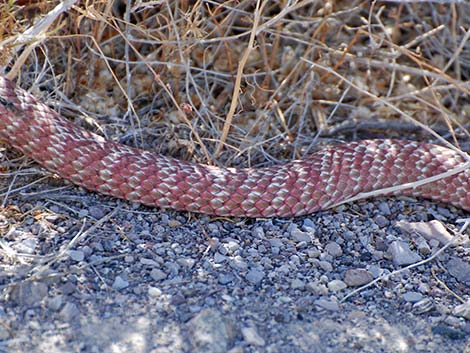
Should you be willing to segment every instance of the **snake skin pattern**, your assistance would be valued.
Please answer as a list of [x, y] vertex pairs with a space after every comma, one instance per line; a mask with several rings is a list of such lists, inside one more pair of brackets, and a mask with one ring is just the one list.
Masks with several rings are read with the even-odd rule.
[[[150, 206], [225, 216], [266, 217], [281, 217], [300, 216], [330, 207], [360, 193], [412, 182], [447, 171], [464, 163], [465, 159], [455, 151], [441, 146], [402, 140], [366, 140], [333, 146], [316, 153], [305, 159], [259, 169], [251, 168], [244, 169], [222, 168], [182, 161], [109, 141], [72, 123], [5, 78], [0, 77], [0, 138], [49, 170], [68, 180], [89, 190]], [[407, 189], [393, 194], [422, 197], [451, 204], [470, 211], [470, 171], [466, 170], [452, 176], [412, 189]]]

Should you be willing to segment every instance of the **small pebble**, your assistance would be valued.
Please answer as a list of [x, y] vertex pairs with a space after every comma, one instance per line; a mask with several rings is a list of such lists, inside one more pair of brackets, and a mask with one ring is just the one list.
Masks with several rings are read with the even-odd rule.
[[156, 260], [146, 258], [142, 258], [141, 257], [140, 262], [142, 265], [156, 267], [160, 265], [155, 261]]
[[214, 255], [214, 261], [216, 264], [220, 264], [226, 262], [228, 258], [226, 258], [228, 257], [223, 255], [218, 252], [217, 251]]
[[73, 260], [77, 262], [80, 262], [84, 260], [85, 256], [84, 252], [80, 250], [70, 250], [67, 252], [69, 257]]
[[234, 334], [232, 326], [229, 320], [227, 320], [226, 316], [214, 309], [204, 309], [200, 312], [188, 322], [190, 333], [189, 339], [195, 349], [189, 350], [195, 352], [200, 352], [223, 353], [227, 352], [233, 339]]
[[306, 284], [305, 289], [310, 292], [314, 294], [319, 296], [323, 296], [328, 295], [329, 291], [327, 286], [324, 284], [316, 282], [310, 282]]
[[364, 269], [350, 269], [345, 272], [344, 282], [350, 287], [354, 287], [361, 286], [370, 282], [373, 280], [373, 275], [368, 271]]
[[394, 241], [389, 245], [388, 251], [391, 255], [394, 264], [399, 266], [413, 264], [421, 260], [421, 257], [410, 249], [408, 243], [400, 241]]
[[67, 302], [62, 309], [59, 314], [60, 317], [65, 321], [76, 321], [77, 317], [81, 314], [78, 308], [74, 303], [68, 302]]
[[224, 245], [226, 248], [230, 253], [234, 253], [236, 251], [240, 248], [240, 244], [237, 241], [233, 240], [229, 240], [229, 241], [224, 244]]
[[234, 277], [233, 274], [229, 273], [221, 273], [223, 274], [219, 274], [218, 278], [218, 282], [223, 285], [225, 285], [233, 281]]
[[314, 232], [317, 228], [317, 226], [314, 221], [313, 221], [309, 218], [305, 218], [303, 222], [302, 228], [306, 231], [310, 232]]
[[61, 286], [61, 291], [63, 295], [68, 295], [73, 294], [76, 290], [77, 289], [76, 284], [71, 281], [68, 281]]
[[311, 241], [311, 237], [309, 233], [301, 230], [296, 227], [290, 231], [290, 236], [294, 241], [299, 242], [305, 242], [310, 243]]
[[11, 335], [10, 332], [5, 325], [0, 325], [0, 341], [9, 339]]
[[470, 284], [470, 263], [467, 262], [457, 257], [453, 257], [447, 262], [447, 266], [446, 267], [450, 274], [454, 277], [459, 281], [466, 284]]
[[413, 312], [418, 315], [421, 314], [431, 311], [434, 307], [434, 305], [433, 301], [429, 298], [425, 298], [413, 304]]
[[182, 224], [179, 220], [171, 219], [168, 222], [168, 226], [171, 228], [177, 228], [182, 226]]
[[334, 300], [321, 298], [317, 300], [313, 303], [321, 308], [331, 311], [336, 311], [340, 310], [339, 304], [338, 304], [337, 300]]
[[379, 211], [385, 215], [385, 216], [389, 216], [393, 214], [392, 213], [387, 202], [381, 202], [378, 207]]
[[266, 274], [262, 271], [256, 268], [252, 268], [246, 275], [245, 278], [250, 282], [253, 284], [257, 284], [261, 282], [261, 281], [265, 275]]
[[459, 330], [455, 329], [443, 324], [439, 324], [435, 326], [431, 328], [431, 330], [433, 334], [438, 334], [453, 340], [458, 340], [463, 339], [466, 337], [465, 333]]
[[280, 239], [274, 238], [272, 238], [268, 240], [271, 246], [274, 247], [279, 248], [283, 247], [283, 243]]
[[419, 301], [423, 299], [423, 295], [421, 293], [413, 291], [409, 291], [411, 292], [406, 292], [402, 294], [402, 297], [405, 301], [414, 303]]
[[148, 289], [148, 294], [150, 297], [157, 298], [161, 297], [162, 293], [161, 289], [154, 287], [150, 286]]
[[297, 279], [292, 280], [291, 283], [291, 288], [294, 289], [303, 289], [305, 287], [305, 283], [301, 280], [296, 278]]
[[125, 280], [120, 276], [116, 276], [112, 286], [113, 289], [117, 290], [121, 290], [126, 288], [129, 286], [129, 282]]
[[244, 259], [240, 256], [235, 256], [234, 258], [229, 261], [230, 266], [235, 269], [242, 271], [246, 270], [248, 267], [248, 265]]
[[327, 285], [329, 290], [333, 292], [338, 292], [346, 288], [347, 287], [346, 283], [340, 280], [331, 280]]
[[106, 212], [105, 212], [103, 208], [98, 206], [92, 206], [88, 208], [88, 212], [90, 216], [96, 219], [100, 219], [104, 217]]
[[179, 305], [187, 302], [187, 300], [184, 295], [180, 294], [176, 294], [171, 297], [170, 304], [175, 305]]
[[329, 242], [325, 247], [325, 249], [331, 256], [336, 257], [340, 256], [344, 253], [343, 252], [340, 246], [335, 242]]
[[62, 307], [63, 303], [63, 297], [62, 295], [58, 295], [54, 297], [49, 299], [47, 303], [48, 308], [54, 311], [57, 311]]
[[329, 272], [333, 271], [333, 267], [331, 263], [327, 261], [319, 261], [319, 265], [325, 272]]
[[453, 311], [453, 314], [457, 316], [462, 317], [468, 320], [470, 320], [470, 301], [468, 301], [464, 303], [455, 307]]
[[376, 224], [381, 228], [383, 228], [389, 225], [390, 223], [390, 222], [387, 218], [382, 215], [378, 215], [375, 219]]
[[10, 296], [12, 301], [18, 305], [27, 307], [34, 306], [38, 305], [41, 301], [47, 295], [48, 291], [48, 286], [42, 282], [38, 282], [24, 281], [13, 287], [12, 291]]
[[150, 274], [151, 278], [155, 281], [159, 281], [163, 280], [167, 278], [167, 274], [163, 271], [155, 268], [151, 270]]
[[428, 243], [425, 239], [420, 237], [416, 242], [416, 246], [418, 250], [419, 253], [424, 256], [427, 256], [431, 254], [431, 249]]
[[38, 244], [37, 240], [33, 238], [28, 238], [23, 240], [19, 243], [13, 246], [13, 247], [17, 252], [27, 254], [34, 254], [36, 248]]
[[265, 236], [264, 229], [261, 227], [255, 227], [252, 231], [253, 236], [257, 238], [264, 238]]
[[241, 329], [241, 330], [244, 340], [249, 344], [257, 346], [263, 346], [265, 345], [265, 341], [258, 333], [254, 327], [245, 327]]

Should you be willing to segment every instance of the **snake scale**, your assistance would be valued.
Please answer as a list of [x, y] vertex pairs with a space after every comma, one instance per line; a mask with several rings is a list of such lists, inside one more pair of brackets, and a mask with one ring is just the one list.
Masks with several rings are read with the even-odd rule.
[[[300, 216], [330, 207], [361, 193], [413, 182], [442, 173], [465, 163], [465, 158], [456, 151], [442, 146], [411, 141], [387, 139], [358, 141], [332, 146], [315, 153], [304, 159], [262, 168], [223, 168], [188, 162], [106, 140], [101, 136], [83, 129], [69, 121], [6, 78], [0, 76], [0, 138], [57, 175], [89, 190], [146, 205], [223, 216], [266, 217], [283, 217]], [[417, 187], [394, 192], [395, 194], [426, 198], [454, 205], [465, 210], [470, 210], [470, 170], [466, 169], [460, 173]]]

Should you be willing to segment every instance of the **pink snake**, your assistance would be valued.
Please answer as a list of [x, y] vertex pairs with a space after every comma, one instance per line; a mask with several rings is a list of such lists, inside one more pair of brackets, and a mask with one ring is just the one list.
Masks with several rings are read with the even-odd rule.
[[[7, 79], [0, 76], [0, 138], [49, 170], [68, 180], [89, 190], [150, 206], [225, 216], [266, 217], [281, 217], [300, 216], [331, 207], [360, 193], [413, 182], [445, 172], [464, 163], [466, 159], [455, 151], [441, 146], [402, 140], [366, 140], [333, 146], [316, 153], [305, 159], [259, 169], [253, 168], [242, 169], [222, 168], [182, 161], [109, 141], [70, 122]], [[421, 186], [400, 191], [393, 194], [422, 197], [454, 205], [470, 211], [470, 170], [465, 171]]]

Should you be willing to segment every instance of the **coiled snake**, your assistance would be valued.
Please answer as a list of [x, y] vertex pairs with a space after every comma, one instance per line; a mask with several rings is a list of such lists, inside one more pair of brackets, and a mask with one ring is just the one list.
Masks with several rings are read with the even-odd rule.
[[[251, 168], [244, 169], [222, 168], [182, 161], [109, 141], [70, 122], [7, 79], [0, 76], [0, 138], [21, 151], [49, 170], [74, 183], [92, 191], [147, 205], [224, 216], [269, 217], [286, 217], [303, 215], [330, 207], [361, 193], [411, 182], [436, 175], [462, 165], [466, 161], [460, 154], [446, 147], [403, 140], [365, 140], [333, 146], [316, 153], [305, 159], [259, 169]], [[470, 210], [470, 169], [418, 187], [395, 192], [397, 194], [421, 197], [452, 204], [466, 210]]]

